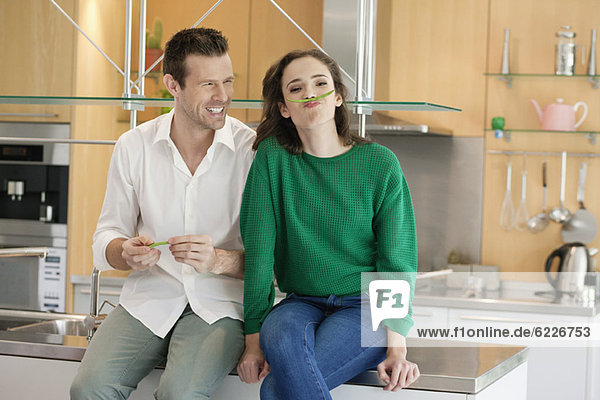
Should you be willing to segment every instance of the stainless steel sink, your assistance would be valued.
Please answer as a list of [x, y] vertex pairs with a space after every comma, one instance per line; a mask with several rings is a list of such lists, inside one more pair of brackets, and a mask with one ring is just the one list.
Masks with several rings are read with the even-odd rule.
[[0, 331], [4, 331], [28, 333], [55, 334], [61, 335], [84, 336], [88, 336], [88, 331], [84, 322], [86, 315], [42, 312], [22, 310], [0, 309]]
[[7, 330], [12, 332], [33, 333], [65, 335], [78, 336], [88, 336], [88, 330], [81, 319], [63, 319], [61, 320], [54, 320], [38, 322], [26, 325], [9, 328]]
[[0, 316], [0, 331], [9, 329], [10, 328], [16, 327], [33, 323], [42, 321], [37, 318], [19, 318]]

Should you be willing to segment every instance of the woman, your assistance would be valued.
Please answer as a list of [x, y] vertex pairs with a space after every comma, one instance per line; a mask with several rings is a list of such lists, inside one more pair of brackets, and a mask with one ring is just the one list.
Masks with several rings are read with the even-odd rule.
[[[377, 366], [380, 378], [388, 384], [383, 389], [396, 391], [414, 382], [419, 375], [418, 366], [406, 360], [405, 337], [413, 321], [410, 316], [401, 320], [386, 320], [387, 348], [386, 353], [386, 334], [371, 336], [380, 346], [361, 347], [361, 272], [416, 272], [416, 238], [412, 205], [408, 188], [395, 155], [387, 149], [350, 133], [348, 112], [344, 101], [347, 92], [336, 62], [319, 50], [292, 51], [270, 68], [263, 81], [264, 108], [254, 147], [257, 151], [248, 178], [243, 198], [240, 223], [246, 253], [244, 302], [246, 349], [237, 367], [241, 381], [252, 383], [266, 377], [261, 387], [261, 399], [331, 399], [329, 391], [367, 369]], [[289, 294], [274, 308], [273, 270], [280, 290]], [[363, 326], [363, 334], [371, 326]]]

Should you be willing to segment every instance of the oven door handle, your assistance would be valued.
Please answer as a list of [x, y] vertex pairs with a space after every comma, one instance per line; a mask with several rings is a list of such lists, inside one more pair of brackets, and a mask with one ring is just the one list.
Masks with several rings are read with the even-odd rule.
[[21, 247], [19, 248], [4, 248], [0, 249], [0, 258], [13, 257], [19, 257], [38, 256], [42, 258], [46, 257], [49, 251], [48, 247]]

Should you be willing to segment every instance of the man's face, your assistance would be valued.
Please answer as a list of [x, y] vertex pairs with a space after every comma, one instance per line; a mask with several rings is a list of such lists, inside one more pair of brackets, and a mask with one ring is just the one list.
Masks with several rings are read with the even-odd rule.
[[188, 118], [202, 129], [218, 130], [224, 126], [226, 114], [233, 96], [233, 87], [234, 77], [230, 57], [226, 54], [221, 56], [188, 55], [185, 63], [187, 74], [185, 78], [185, 87], [179, 91], [179, 104]]

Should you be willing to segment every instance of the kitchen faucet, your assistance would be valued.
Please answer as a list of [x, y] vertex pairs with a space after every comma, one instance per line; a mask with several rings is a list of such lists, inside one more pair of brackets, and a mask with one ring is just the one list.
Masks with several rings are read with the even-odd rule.
[[90, 314], [86, 316], [83, 322], [88, 330], [87, 340], [90, 341], [94, 333], [97, 328], [107, 316], [107, 314], [98, 314], [103, 310], [104, 305], [108, 304], [115, 308], [117, 306], [108, 300], [104, 300], [100, 307], [98, 307], [100, 291], [100, 275], [101, 271], [94, 267], [92, 271], [90, 293]]

